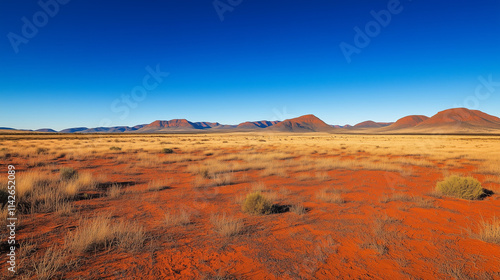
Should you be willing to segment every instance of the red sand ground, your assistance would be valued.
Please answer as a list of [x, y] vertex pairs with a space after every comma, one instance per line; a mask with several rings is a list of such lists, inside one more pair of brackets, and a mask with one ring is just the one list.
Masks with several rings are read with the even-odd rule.
[[[471, 237], [467, 230], [477, 231], [477, 222], [482, 219], [489, 220], [500, 213], [500, 196], [496, 194], [480, 201], [468, 201], [450, 198], [434, 198], [427, 195], [443, 175], [437, 168], [415, 167], [411, 175], [403, 176], [396, 172], [333, 170], [327, 172], [332, 179], [323, 182], [298, 180], [293, 178], [299, 174], [289, 173], [289, 178], [271, 176], [262, 178], [259, 171], [237, 172], [235, 185], [197, 189], [191, 186], [192, 175], [185, 170], [188, 162], [129, 171], [126, 163], [116, 164], [114, 159], [105, 158], [74, 162], [62, 158], [57, 160], [56, 167], [68, 166], [98, 174], [107, 174], [109, 182], [123, 183], [125, 190], [138, 190], [116, 199], [104, 197], [105, 189], [97, 192], [104, 196], [74, 202], [81, 214], [76, 217], [60, 217], [53, 213], [35, 215], [23, 219], [18, 240], [33, 237], [43, 249], [53, 244], [63, 244], [63, 235], [77, 227], [78, 217], [110, 212], [145, 225], [149, 237], [141, 252], [129, 253], [115, 248], [105, 251], [98, 251], [80, 256], [77, 268], [64, 274], [64, 279], [327, 279], [453, 279], [450, 275], [468, 275], [476, 279], [483, 279], [487, 276], [499, 277], [500, 246], [484, 242]], [[278, 191], [279, 187], [287, 187], [291, 192], [277, 203], [284, 204], [303, 203], [308, 212], [302, 216], [289, 212], [254, 217], [241, 212], [241, 206], [232, 198], [247, 193], [253, 181], [262, 181], [269, 189]], [[244, 220], [245, 232], [230, 238], [219, 236], [213, 231], [209, 218], [211, 213], [230, 213]], [[186, 226], [166, 227], [162, 222], [166, 210], [176, 210], [185, 208], [193, 214], [192, 223]], [[380, 198], [386, 193], [390, 198], [393, 193], [403, 193], [433, 200], [436, 206], [432, 208], [422, 208], [410, 201], [397, 201], [381, 202]], [[316, 198], [317, 190], [329, 186], [341, 189], [346, 202], [342, 204], [326, 203]], [[171, 188], [155, 192], [142, 192], [150, 180], [175, 178]], [[462, 160], [465, 167], [451, 171], [474, 174], [475, 166]], [[334, 160], [347, 157], [342, 154]], [[2, 272], [6, 265], [2, 262]]]

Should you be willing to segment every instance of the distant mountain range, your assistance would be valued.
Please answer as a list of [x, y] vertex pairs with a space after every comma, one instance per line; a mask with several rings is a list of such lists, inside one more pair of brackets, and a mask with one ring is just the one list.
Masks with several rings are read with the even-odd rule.
[[[263, 121], [246, 122], [235, 125], [226, 125], [215, 122], [192, 122], [185, 119], [158, 120], [148, 124], [132, 126], [100, 127], [94, 128], [80, 127], [63, 129], [58, 133], [177, 133], [184, 132], [188, 133], [199, 132], [235, 132], [240, 131], [299, 132], [297, 133], [313, 132], [348, 133], [403, 134], [476, 134], [489, 133], [500, 134], [500, 118], [485, 113], [477, 110], [471, 110], [464, 108], [455, 108], [439, 112], [431, 117], [420, 115], [412, 115], [401, 118], [395, 122], [375, 122], [370, 120], [351, 126], [329, 125], [317, 117], [311, 114], [281, 121]], [[35, 130], [18, 130], [6, 127], [0, 127], [2, 133], [25, 132], [56, 133], [53, 129], [47, 128]]]

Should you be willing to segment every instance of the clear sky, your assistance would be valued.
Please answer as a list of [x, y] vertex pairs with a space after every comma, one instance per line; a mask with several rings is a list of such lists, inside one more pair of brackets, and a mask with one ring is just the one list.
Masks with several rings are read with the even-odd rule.
[[500, 0], [452, 1], [396, 0], [351, 0], [347, 1], [313, 0], [266, 1], [262, 0], [146, 0], [139, 1], [49, 0], [34, 1], [1, 0], [0, 5], [0, 91], [1, 98], [0, 126], [28, 129], [109, 126], [144, 124], [159, 119], [185, 118], [194, 121], [216, 121], [227, 124], [236, 124], [244, 121], [277, 120], [311, 113], [331, 124], [353, 124], [370, 119], [376, 121], [392, 121], [409, 114], [424, 114], [430, 116], [441, 110], [456, 107], [469, 107], [500, 117]]

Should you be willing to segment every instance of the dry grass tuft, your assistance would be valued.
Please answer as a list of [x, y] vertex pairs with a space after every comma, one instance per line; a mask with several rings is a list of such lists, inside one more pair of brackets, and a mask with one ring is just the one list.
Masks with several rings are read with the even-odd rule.
[[330, 180], [331, 178], [328, 174], [327, 172], [316, 172], [315, 177], [318, 181], [322, 181], [321, 182]]
[[107, 196], [111, 198], [116, 198], [120, 197], [123, 193], [122, 189], [119, 185], [115, 184], [113, 184], [107, 191]]
[[31, 171], [27, 171], [29, 172], [19, 172], [18, 179], [16, 183], [16, 193], [19, 198], [24, 197], [28, 194], [32, 192], [34, 188], [39, 186], [43, 184], [47, 181], [49, 180], [47, 176], [39, 172]]
[[62, 216], [68, 216], [72, 215], [75, 211], [75, 209], [71, 203], [66, 201], [60, 201], [56, 203], [55, 209], [56, 213]]
[[493, 221], [489, 222], [482, 220], [479, 224], [479, 232], [477, 236], [477, 238], [483, 241], [500, 245], [500, 219], [495, 218], [494, 216], [492, 220]]
[[223, 214], [211, 214], [210, 220], [214, 228], [214, 231], [223, 236], [227, 237], [234, 236], [240, 234], [243, 228], [243, 222], [239, 219], [231, 216], [227, 216], [224, 212]]
[[191, 214], [185, 210], [184, 209], [176, 213], [167, 212], [165, 215], [164, 222], [167, 226], [185, 226], [191, 223]]
[[422, 208], [435, 208], [437, 207], [435, 201], [431, 199], [426, 198], [419, 196], [415, 196], [414, 198], [413, 196], [413, 201], [416, 205], [417, 207]]
[[57, 276], [61, 268], [63, 268], [66, 262], [67, 256], [68, 258], [66, 251], [54, 247], [50, 247], [50, 248], [46, 250], [44, 255], [39, 259], [33, 263], [33, 268], [38, 279], [46, 279], [48, 280], [57, 278]]
[[113, 222], [109, 216], [99, 216], [92, 218], [84, 218], [79, 221], [79, 226], [76, 231], [69, 235], [65, 241], [65, 247], [69, 249], [69, 251], [77, 253], [82, 253], [94, 250], [108, 249], [115, 245], [123, 249], [130, 251], [134, 251], [141, 248], [145, 239], [145, 234], [142, 226], [125, 221], [119, 222]]
[[217, 173], [212, 176], [212, 181], [215, 186], [224, 186], [232, 184], [234, 180], [234, 176], [232, 172], [228, 173]]
[[147, 191], [160, 191], [169, 188], [172, 183], [172, 180], [168, 179], [164, 179], [166, 180], [154, 180], [149, 182], [147, 187]]
[[304, 206], [301, 204], [295, 204], [290, 207], [290, 211], [298, 215], [301, 215], [306, 214], [306, 210]]
[[414, 197], [404, 193], [393, 193], [392, 196], [388, 196], [387, 194], [382, 195], [379, 200], [382, 203], [387, 203], [393, 201], [397, 201], [408, 202], [413, 201]]
[[[32, 171], [20, 173], [17, 182], [18, 209], [23, 213], [50, 212], [59, 211], [61, 207], [66, 208], [67, 203], [75, 199], [77, 195], [84, 191], [94, 189], [98, 183], [90, 173], [83, 173], [78, 176], [74, 175], [59, 175], [67, 179], [63, 180], [59, 178], [51, 177], [39, 171]], [[75, 173], [72, 171], [65, 171], [63, 174]]]
[[323, 189], [322, 189], [316, 194], [316, 198], [325, 202], [341, 204], [345, 202], [345, 201], [342, 195], [337, 191], [333, 189], [325, 188]]

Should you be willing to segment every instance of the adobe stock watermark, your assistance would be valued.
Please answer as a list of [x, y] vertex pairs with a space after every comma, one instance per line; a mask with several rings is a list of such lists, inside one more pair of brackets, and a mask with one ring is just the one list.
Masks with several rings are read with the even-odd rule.
[[480, 101], [484, 101], [488, 99], [494, 93], [495, 93], [497, 88], [500, 88], [500, 80], [497, 82], [493, 81], [493, 77], [491, 73], [486, 79], [484, 76], [479, 76], [478, 79], [479, 82], [476, 87], [473, 95], [470, 95], [466, 97], [461, 105], [456, 105], [453, 107], [463, 107], [473, 109], [479, 109]]
[[37, 2], [41, 9], [34, 13], [30, 20], [26, 17], [22, 17], [21, 20], [23, 24], [20, 31], [20, 35], [14, 32], [10, 32], [6, 35], [16, 55], [19, 51], [19, 46], [22, 44], [26, 44], [38, 34], [40, 28], [45, 27], [48, 23], [50, 18], [54, 17], [59, 13], [61, 5], [65, 5], [71, 1], [69, 0], [41, 0]]
[[[137, 86], [133, 87], [129, 94], [123, 94], [118, 98], [113, 101], [110, 106], [111, 111], [116, 114], [119, 114], [119, 120], [125, 120], [129, 116], [131, 109], [137, 108], [140, 102], [144, 101], [147, 97], [148, 93], [156, 89], [164, 80], [164, 79], [171, 74], [167, 72], [161, 72], [159, 63], [154, 69], [148, 65], [145, 69], [148, 74], [145, 75], [142, 80], [142, 84]], [[100, 127], [109, 127], [112, 123], [112, 119], [105, 118], [100, 121]]]
[[235, 7], [239, 6], [243, 1], [244, 0], [214, 0], [213, 2], [213, 6], [221, 22], [225, 20], [224, 15], [226, 12], [230, 12], [234, 11]]
[[276, 118], [271, 120], [275, 120], [282, 121], [284, 120], [294, 118], [292, 117], [295, 117], [287, 112], [287, 108], [288, 107], [284, 106], [281, 111], [276, 108], [273, 108], [274, 118]]
[[366, 48], [370, 44], [372, 39], [378, 36], [381, 32], [383, 28], [387, 27], [390, 23], [392, 19], [393, 15], [397, 15], [403, 11], [403, 7], [399, 0], [390, 0], [387, 4], [387, 8], [375, 13], [374, 9], [370, 13], [374, 20], [372, 20], [365, 24], [364, 30], [357, 26], [354, 27], [355, 34], [353, 40], [353, 44], [349, 44], [344, 41], [339, 44], [340, 49], [346, 60], [349, 64], [352, 61], [351, 56], [354, 54], [360, 54], [362, 49]]
[[[7, 219], [6, 227], [8, 231], [7, 249], [7, 270], [13, 274], [16, 273], [16, 251], [17, 247], [16, 236], [17, 225], [16, 208], [16, 169], [14, 165], [8, 165], [7, 177], [8, 179], [7, 183], [8, 195], [6, 202], [7, 206]], [[2, 207], [5, 207], [5, 203]]]

